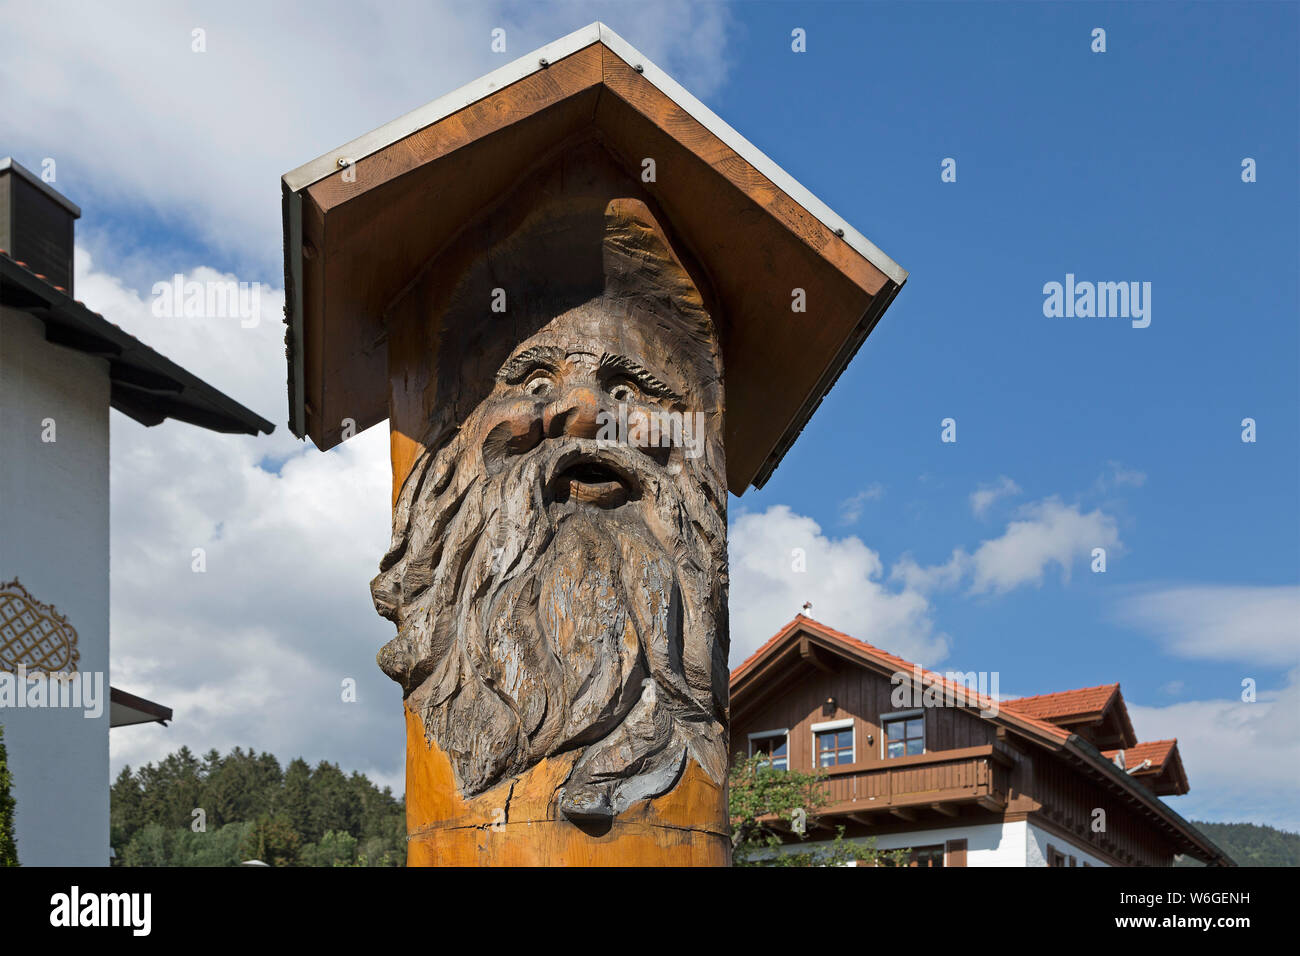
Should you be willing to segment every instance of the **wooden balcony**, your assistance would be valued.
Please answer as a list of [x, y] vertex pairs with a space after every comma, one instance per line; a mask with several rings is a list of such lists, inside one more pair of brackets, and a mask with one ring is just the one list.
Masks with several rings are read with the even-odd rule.
[[1008, 799], [1011, 759], [999, 745], [991, 744], [879, 761], [866, 765], [852, 765], [829, 768], [825, 787], [830, 798], [828, 804], [818, 810], [820, 816], [849, 816], [866, 823], [866, 814], [885, 811], [907, 820], [915, 819], [917, 810], [929, 809], [955, 816], [957, 805], [970, 803], [992, 811], [1005, 810]]

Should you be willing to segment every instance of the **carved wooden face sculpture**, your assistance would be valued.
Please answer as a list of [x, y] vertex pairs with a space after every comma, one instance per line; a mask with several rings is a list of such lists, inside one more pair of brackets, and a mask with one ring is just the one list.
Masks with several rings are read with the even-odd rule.
[[379, 652], [380, 667], [401, 685], [432, 740], [450, 759], [462, 795], [476, 795], [559, 753], [579, 754], [556, 799], [559, 811], [572, 820], [610, 818], [635, 802], [670, 791], [692, 758], [719, 784], [726, 773], [726, 491], [722, 441], [722, 379], [716, 331], [699, 293], [642, 202], [616, 199], [607, 206], [601, 252], [605, 289], [582, 304], [530, 321], [533, 332], [509, 350], [486, 392], [449, 437], [428, 447], [407, 479], [395, 509], [393, 543], [371, 588], [379, 611], [397, 623], [399, 635]]

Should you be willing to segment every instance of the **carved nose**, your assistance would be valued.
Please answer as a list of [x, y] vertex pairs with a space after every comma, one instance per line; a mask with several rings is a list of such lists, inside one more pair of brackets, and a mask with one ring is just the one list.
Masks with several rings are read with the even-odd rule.
[[595, 438], [599, 430], [600, 402], [596, 392], [590, 387], [581, 386], [568, 389], [560, 398], [546, 407], [543, 417], [543, 428], [548, 437], [562, 437]]

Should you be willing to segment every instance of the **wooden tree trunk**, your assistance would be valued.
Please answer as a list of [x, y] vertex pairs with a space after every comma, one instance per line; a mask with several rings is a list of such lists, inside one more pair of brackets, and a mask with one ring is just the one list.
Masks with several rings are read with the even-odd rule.
[[[428, 266], [387, 315], [395, 540], [372, 587], [379, 610], [399, 625], [398, 637], [380, 653], [380, 664], [405, 690], [409, 865], [728, 865], [726, 794], [726, 510], [721, 353], [707, 282], [672, 243], [652, 203], [597, 142], [570, 144]], [[645, 427], [662, 422], [658, 440]]]

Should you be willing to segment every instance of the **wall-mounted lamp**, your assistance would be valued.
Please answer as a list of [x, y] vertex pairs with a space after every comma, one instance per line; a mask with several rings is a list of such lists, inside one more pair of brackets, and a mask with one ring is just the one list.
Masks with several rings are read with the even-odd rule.
[[836, 702], [834, 696], [827, 698], [822, 707], [823, 716], [833, 716], [836, 711]]

